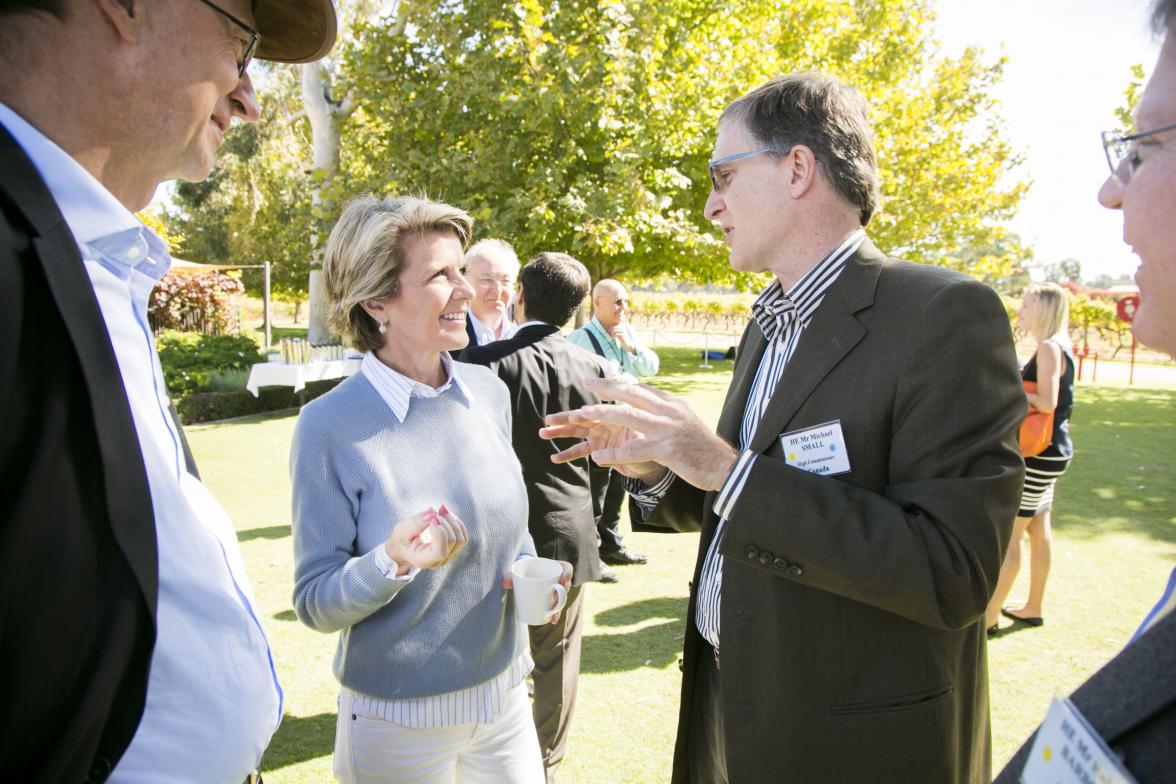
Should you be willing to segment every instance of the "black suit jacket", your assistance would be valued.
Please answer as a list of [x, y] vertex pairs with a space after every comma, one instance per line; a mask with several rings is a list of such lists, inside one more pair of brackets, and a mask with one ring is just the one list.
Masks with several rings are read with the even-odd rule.
[[469, 342], [467, 348], [474, 348], [479, 345], [472, 321], [467, 318], [466, 323], [466, 330]]
[[[1165, 784], [1176, 781], [1176, 613], [1171, 613], [1119, 653], [1078, 688], [1069, 699], [1120, 758], [1140, 784]], [[1018, 751], [995, 780], [999, 784], [1017, 784], [1035, 737], [1035, 732]]]
[[[1016, 439], [1024, 402], [1008, 317], [991, 289], [952, 271], [888, 259], [866, 241], [825, 295], [775, 390], [748, 448], [759, 455], [727, 523], [720, 548], [724, 561], [720, 610], [721, 688], [730, 779], [741, 784], [893, 782], [931, 784], [987, 782], [990, 772], [986, 639], [981, 616], [994, 589], [1020, 495], [1023, 467]], [[818, 476], [786, 465], [779, 435], [840, 420], [851, 471], [837, 476]], [[716, 530], [714, 498], [677, 480], [648, 523], [702, 529], [697, 571]], [[753, 321], [742, 339], [735, 374], [716, 430], [735, 445], [752, 381], [765, 349], [764, 335]], [[692, 590], [685, 641], [681, 710], [673, 782], [688, 781], [687, 739], [698, 660], [708, 651], [694, 624], [698, 591]]]
[[75, 240], [38, 173], [10, 135], [0, 126], [0, 493], [4, 510], [0, 527], [0, 780], [45, 782], [103, 780], [129, 744], [142, 714], [155, 631], [154, 618], [158, 588], [156, 539], [149, 488], [132, 417], [109, 336]]
[[577, 586], [598, 579], [601, 572], [587, 458], [562, 464], [551, 463], [551, 456], [565, 447], [538, 437], [546, 415], [600, 402], [583, 384], [584, 379], [608, 376], [608, 367], [594, 355], [566, 341], [556, 326], [532, 325], [519, 330], [513, 337], [465, 350], [462, 361], [486, 365], [506, 383], [511, 395], [513, 446], [523, 469], [529, 499], [529, 528], [539, 556], [571, 562], [574, 569], [573, 584]]

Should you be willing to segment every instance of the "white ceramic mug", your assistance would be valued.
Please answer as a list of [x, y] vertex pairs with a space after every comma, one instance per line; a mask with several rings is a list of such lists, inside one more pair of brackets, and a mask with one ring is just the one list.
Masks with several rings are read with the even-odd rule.
[[542, 625], [549, 622], [554, 614], [564, 608], [567, 598], [566, 589], [558, 582], [564, 570], [560, 562], [546, 558], [534, 557], [517, 561], [512, 567], [511, 571], [516, 612], [520, 620], [529, 625]]

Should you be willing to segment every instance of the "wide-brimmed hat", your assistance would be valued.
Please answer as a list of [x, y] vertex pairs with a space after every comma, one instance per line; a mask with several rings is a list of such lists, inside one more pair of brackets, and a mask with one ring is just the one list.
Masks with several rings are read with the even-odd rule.
[[254, 17], [256, 28], [260, 36], [255, 57], [259, 59], [288, 63], [302, 63], [315, 61], [328, 53], [335, 42], [337, 29], [336, 15], [332, 0], [254, 0]]

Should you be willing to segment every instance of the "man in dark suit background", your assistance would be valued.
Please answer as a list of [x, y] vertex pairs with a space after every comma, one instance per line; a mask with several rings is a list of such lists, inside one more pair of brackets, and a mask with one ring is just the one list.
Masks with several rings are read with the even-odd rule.
[[[1159, 57], [1136, 110], [1136, 134], [1103, 134], [1111, 175], [1099, 191], [1100, 202], [1106, 207], [1123, 211], [1124, 240], [1133, 247], [1142, 262], [1135, 276], [1141, 299], [1133, 321], [1134, 333], [1142, 343], [1176, 357], [1176, 193], [1176, 0], [1157, 0], [1153, 10], [1153, 28], [1164, 37]], [[1161, 599], [1147, 617], [1126, 647], [1071, 695], [1070, 702], [1140, 783], [1176, 781], [1176, 612], [1176, 568]], [[1036, 732], [1020, 749], [996, 779], [1002, 784], [1017, 784], [1037, 738]]]
[[1008, 319], [995, 292], [960, 273], [885, 257], [863, 232], [877, 205], [876, 166], [864, 102], [855, 91], [831, 79], [808, 74], [775, 78], [728, 106], [719, 123], [705, 217], [721, 225], [735, 270], [773, 274], [740, 344], [733, 381], [714, 435], [680, 399], [644, 385], [593, 383], [589, 389], [628, 406], [597, 405], [550, 418], [544, 436], [587, 438], [556, 459], [583, 457], [624, 470], [639, 503], [654, 510], [647, 523], [702, 533], [687, 617], [681, 707], [672, 779], [675, 784], [877, 782], [978, 784], [990, 778], [986, 643], [981, 617], [996, 582], [1024, 474], [1016, 437], [1025, 404]]
[[173, 420], [146, 317], [146, 296], [171, 263], [165, 247], [132, 213], [147, 206], [159, 182], [170, 178], [204, 179], [233, 118], [255, 122], [260, 114], [247, 68], [252, 57], [296, 63], [321, 58], [335, 41], [335, 14], [330, 0], [118, 0], [7, 0], [0, 10], [0, 416], [0, 781], [240, 781], [251, 775], [281, 716], [281, 692], [229, 521], [198, 480], [185, 454], [182, 432]]
[[535, 687], [533, 710], [548, 782], [554, 781], [555, 771], [563, 757], [576, 697], [581, 649], [584, 585], [601, 577], [588, 464], [584, 459], [555, 464], [551, 460], [559, 448], [537, 436], [547, 414], [600, 401], [584, 387], [585, 378], [603, 378], [610, 372], [606, 362], [567, 341], [560, 331], [585, 300], [590, 284], [589, 274], [581, 262], [564, 253], [540, 253], [522, 268], [515, 308], [520, 324], [513, 337], [465, 350], [461, 360], [484, 365], [496, 372], [509, 388], [512, 402], [514, 448], [523, 469], [529, 500], [529, 527], [538, 556], [571, 562], [574, 571], [565, 609], [556, 624], [529, 627], [535, 668], [532, 673]]

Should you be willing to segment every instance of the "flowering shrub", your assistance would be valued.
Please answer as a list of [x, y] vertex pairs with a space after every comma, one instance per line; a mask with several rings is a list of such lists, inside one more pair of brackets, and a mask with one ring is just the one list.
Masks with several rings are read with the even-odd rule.
[[169, 272], [159, 282], [151, 294], [148, 305], [148, 318], [154, 332], [170, 329], [214, 335], [224, 334], [236, 326], [233, 310], [230, 306], [233, 297], [243, 294], [245, 289], [239, 280], [219, 272], [214, 272], [197, 276], [185, 276]]

